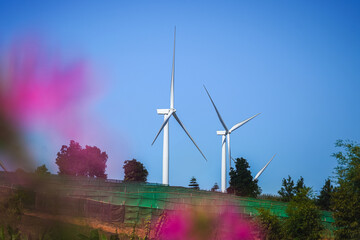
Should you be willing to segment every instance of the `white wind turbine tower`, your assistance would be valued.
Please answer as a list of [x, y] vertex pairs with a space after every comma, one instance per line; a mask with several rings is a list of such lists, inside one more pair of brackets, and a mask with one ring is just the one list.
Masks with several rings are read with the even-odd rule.
[[266, 168], [270, 163], [276, 155], [275, 153], [274, 155], [266, 165], [257, 173], [253, 180], [255, 180], [259, 178], [262, 173], [263, 173]]
[[237, 129], [248, 122], [249, 121], [259, 115], [260, 113], [257, 114], [241, 122], [236, 124], [229, 130], [225, 124], [219, 112], [208, 91], [204, 85], [205, 90], [207, 93], [217, 114], [219, 119], [225, 130], [221, 131], [217, 131], [217, 134], [222, 136], [222, 152], [221, 173], [221, 191], [224, 192], [226, 191], [226, 147], [225, 145], [227, 140], [228, 146], [229, 164], [231, 167], [231, 160], [230, 139], [230, 134]]
[[176, 109], [174, 107], [174, 83], [175, 61], [175, 48], [176, 30], [175, 26], [174, 35], [174, 46], [173, 53], [172, 72], [171, 77], [170, 100], [170, 109], [157, 109], [157, 113], [160, 115], [164, 115], [164, 121], [159, 130], [155, 138], [152, 143], [152, 146], [162, 130], [164, 130], [163, 145], [163, 184], [169, 185], [169, 120], [172, 115], [179, 124], [199, 151], [203, 157], [207, 160], [206, 158], [189, 133], [178, 117], [176, 113]]

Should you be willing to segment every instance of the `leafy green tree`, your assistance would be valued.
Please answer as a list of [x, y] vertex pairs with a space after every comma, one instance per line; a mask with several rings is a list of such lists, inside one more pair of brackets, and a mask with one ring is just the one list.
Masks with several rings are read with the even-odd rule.
[[45, 164], [42, 165], [38, 167], [37, 168], [34, 173], [39, 176], [47, 176], [52, 174], [48, 171], [48, 170]]
[[266, 209], [258, 209], [259, 214], [256, 218], [256, 220], [258, 224], [261, 231], [262, 239], [267, 240], [274, 240], [285, 239], [283, 226], [283, 222], [276, 216], [271, 214], [270, 210]]
[[197, 181], [195, 177], [192, 177], [189, 184], [189, 187], [194, 189], [199, 190], [200, 188], [199, 187], [199, 183], [198, 185]]
[[330, 206], [331, 202], [332, 194], [334, 190], [333, 186], [330, 179], [326, 179], [325, 183], [320, 192], [320, 194], [317, 198], [316, 200], [316, 204], [323, 210], [331, 211], [330, 210]]
[[218, 184], [216, 182], [213, 187], [211, 189], [212, 192], [214, 192], [218, 190], [219, 188]]
[[255, 197], [259, 195], [261, 192], [261, 188], [257, 185], [258, 180], [253, 180], [253, 178], [249, 169], [250, 167], [246, 159], [242, 158], [237, 158], [235, 161], [235, 169], [231, 167], [229, 175], [230, 175], [230, 183], [229, 181], [230, 186], [227, 190], [228, 193], [233, 193], [239, 196]]
[[292, 199], [295, 194], [295, 191], [294, 182], [289, 174], [287, 179], [283, 178], [282, 182], [282, 186], [278, 193], [281, 197], [282, 201], [288, 202]]
[[308, 240], [315, 240], [321, 238], [321, 233], [324, 228], [321, 221], [321, 212], [310, 197], [311, 189], [309, 188], [303, 188], [297, 195], [292, 198], [287, 207], [286, 212], [288, 214], [288, 218], [285, 222], [285, 228], [286, 236], [291, 239]]
[[144, 165], [140, 162], [135, 159], [131, 159], [133, 160], [126, 160], [124, 163], [123, 167], [125, 175], [124, 177], [124, 181], [125, 181], [146, 182], [147, 180], [148, 172]]
[[360, 161], [360, 145], [354, 142], [338, 140], [335, 145], [343, 150], [333, 154], [333, 156], [337, 159], [338, 165], [335, 170], [337, 181], [337, 186], [334, 190], [331, 207], [333, 211], [333, 215], [335, 220], [335, 237], [338, 239], [360, 239]]
[[85, 176], [92, 177], [103, 178], [107, 178], [107, 174], [105, 174], [106, 167], [106, 163], [108, 158], [107, 152], [101, 152], [101, 150], [95, 146], [94, 147], [88, 146], [82, 149], [81, 145], [73, 140], [71, 140], [69, 146], [63, 145], [61, 149], [57, 154], [56, 163], [59, 168], [59, 175]]

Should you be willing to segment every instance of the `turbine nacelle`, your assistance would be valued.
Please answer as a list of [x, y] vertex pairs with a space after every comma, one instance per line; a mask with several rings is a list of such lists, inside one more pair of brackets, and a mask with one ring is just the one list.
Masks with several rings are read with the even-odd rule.
[[227, 133], [227, 131], [223, 131], [225, 130], [221, 131], [216, 131], [217, 135], [226, 135]]
[[171, 112], [176, 112], [176, 109], [172, 108], [168, 109], [157, 109], [157, 114], [162, 115], [166, 115], [170, 113]]

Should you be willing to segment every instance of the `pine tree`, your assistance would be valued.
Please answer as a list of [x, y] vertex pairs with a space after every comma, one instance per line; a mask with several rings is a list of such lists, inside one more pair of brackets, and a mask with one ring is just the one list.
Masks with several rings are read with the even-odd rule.
[[257, 180], [253, 180], [253, 178], [249, 169], [250, 167], [246, 159], [242, 158], [237, 158], [235, 162], [235, 170], [234, 168], [230, 168], [230, 183], [229, 181], [230, 186], [227, 190], [228, 193], [233, 193], [239, 196], [242, 196], [255, 197], [261, 193], [261, 190], [257, 183], [259, 181]]
[[332, 194], [334, 190], [333, 186], [332, 186], [330, 178], [329, 180], [328, 178], [325, 182], [324, 186], [323, 186], [319, 196], [318, 197], [316, 201], [316, 203], [321, 209], [329, 211], [330, 210], [330, 206]]
[[287, 179], [283, 178], [282, 182], [282, 186], [280, 190], [278, 192], [281, 197], [282, 201], [283, 201], [287, 202], [291, 200], [295, 194], [294, 182], [291, 177], [289, 174]]
[[304, 179], [301, 175], [294, 189], [295, 196], [296, 195], [301, 191], [306, 188], [307, 188], [304, 182]]
[[278, 192], [281, 197], [281, 200], [287, 202], [289, 202], [295, 196], [300, 193], [303, 189], [310, 191], [310, 188], [305, 186], [304, 179], [301, 175], [297, 182], [295, 186], [293, 181], [290, 175], [289, 174], [287, 179], [283, 178], [282, 183], [282, 188]]
[[44, 176], [51, 175], [51, 174], [48, 170], [45, 164], [42, 165], [38, 167], [37, 168], [34, 173], [37, 175], [42, 176]]
[[189, 187], [194, 189], [199, 190], [200, 188], [199, 187], [199, 183], [198, 185], [197, 181], [195, 177], [192, 177], [190, 181]]

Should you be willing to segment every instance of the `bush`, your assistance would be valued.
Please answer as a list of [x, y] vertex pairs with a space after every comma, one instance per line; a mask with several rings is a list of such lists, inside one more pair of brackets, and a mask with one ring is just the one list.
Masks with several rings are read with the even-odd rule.
[[287, 238], [288, 237], [291, 239], [308, 239], [315, 240], [321, 238], [321, 233], [324, 228], [321, 221], [321, 214], [319, 208], [315, 204], [313, 200], [309, 198], [310, 192], [309, 188], [304, 188], [291, 200], [286, 210], [288, 217], [285, 224]]
[[276, 201], [282, 201], [282, 199], [279, 195], [267, 194], [261, 194], [256, 198], [259, 199], [267, 200]]
[[5, 228], [9, 236], [13, 236], [18, 235], [19, 231], [19, 227], [23, 213], [23, 196], [22, 192], [21, 192], [15, 191], [17, 192], [12, 193], [7, 199], [0, 204], [0, 226], [2, 227], [1, 231], [3, 236], [5, 236], [4, 230]]
[[283, 228], [283, 224], [281, 220], [276, 216], [272, 215], [268, 209], [259, 209], [258, 208], [259, 214], [256, 218], [256, 220], [258, 224], [261, 231], [262, 239], [267, 240], [275, 240], [284, 239]]
[[336, 147], [342, 148], [344, 150], [332, 155], [338, 160], [338, 165], [335, 169], [336, 174], [337, 186], [331, 196], [331, 207], [334, 212], [335, 226], [336, 228], [335, 233], [336, 239], [360, 239], [360, 161], [360, 145], [357, 143], [349, 141], [344, 141], [338, 140], [336, 143]]

